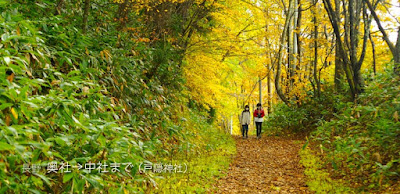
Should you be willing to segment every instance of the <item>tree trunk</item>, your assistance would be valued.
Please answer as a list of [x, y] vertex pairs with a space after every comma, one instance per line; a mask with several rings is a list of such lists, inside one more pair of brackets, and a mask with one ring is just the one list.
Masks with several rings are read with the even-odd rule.
[[292, 90], [294, 86], [294, 77], [296, 74], [297, 65], [298, 43], [298, 32], [297, 34], [298, 26], [298, 11], [299, 13], [298, 6], [298, 0], [294, 0], [294, 4], [293, 9], [294, 7], [293, 14], [293, 29], [296, 30], [292, 32], [293, 39], [292, 42], [293, 49], [291, 54], [292, 58], [292, 66], [290, 67], [291, 69], [291, 77], [290, 79], [291, 85]]
[[328, 14], [331, 23], [334, 30], [335, 36], [337, 40], [338, 45], [335, 46], [338, 47], [338, 48], [342, 61], [344, 65], [344, 71], [346, 75], [347, 81], [349, 85], [352, 98], [354, 99], [356, 95], [354, 82], [353, 75], [351, 67], [351, 63], [347, 53], [345, 50], [344, 45], [341, 39], [339, 38], [341, 37], [339, 25], [340, 18], [338, 16], [334, 11], [331, 3], [330, 0], [323, 0], [324, 4], [324, 6]]
[[[341, 81], [343, 77], [344, 72], [343, 68], [343, 64], [342, 59], [341, 61], [342, 56], [340, 56], [340, 53], [338, 47], [335, 47], [335, 81], [335, 87], [337, 92], [341, 92], [343, 90], [343, 86], [341, 82]], [[337, 45], [337, 41], [336, 39], [336, 43]]]
[[[290, 22], [290, 14], [288, 14], [286, 18], [284, 27], [280, 40], [280, 42], [278, 54], [277, 67], [275, 78], [275, 85], [276, 91], [279, 97], [285, 104], [289, 105], [289, 101], [286, 98], [282, 91], [282, 89], [280, 86], [281, 74], [282, 58], [284, 49], [283, 48], [286, 41], [287, 34]], [[289, 3], [291, 4], [292, 2], [290, 1]]]
[[318, 70], [317, 66], [318, 62], [318, 30], [317, 15], [316, 17], [317, 11], [317, 7], [316, 5], [317, 1], [314, 1], [315, 6], [313, 9], [313, 18], [314, 28], [313, 32], [314, 44], [314, 50], [313, 69], [313, 76], [317, 86], [315, 95], [319, 98], [320, 96], [320, 82], [318, 78]]
[[[394, 64], [394, 71], [399, 77], [400, 75], [400, 27], [398, 28], [398, 32], [396, 44], [395, 45], [391, 42], [378, 17], [375, 11], [375, 7], [368, 1], [370, 0], [363, 0], [367, 5], [373, 17], [377, 24], [379, 29], [381, 32], [383, 36], [383, 38], [387, 44], [393, 56]], [[376, 2], [376, 6], [379, 2], [379, 0]]]
[[298, 20], [297, 22], [298, 16], [298, 0], [293, 0], [289, 7], [288, 17], [290, 17], [290, 21], [288, 33], [288, 74], [289, 88], [288, 92], [289, 92], [293, 89], [294, 83], [294, 79], [296, 67], [297, 59], [296, 61], [297, 49], [297, 43], [298, 45], [297, 38], [297, 32], [294, 31], [297, 29]]
[[352, 69], [353, 75], [354, 81], [353, 79], [354, 85], [355, 87], [353, 92], [356, 96], [357, 95], [362, 91], [363, 83], [362, 75], [360, 74], [360, 70], [357, 66], [357, 57], [358, 35], [359, 35], [358, 26], [360, 25], [359, 18], [358, 20], [359, 16], [355, 13], [358, 13], [358, 9], [356, 4], [356, 0], [349, 0], [349, 7], [348, 12], [349, 10], [350, 30], [350, 65]]
[[376, 57], [375, 44], [372, 38], [371, 34], [369, 34], [369, 38], [371, 43], [372, 50], [373, 60], [373, 70], [375, 76], [376, 74]]
[[398, 32], [396, 45], [395, 49], [395, 53], [393, 53], [394, 61], [394, 72], [398, 75], [400, 76], [400, 28], [399, 26]]
[[83, 33], [86, 34], [87, 30], [87, 26], [89, 13], [90, 5], [90, 0], [85, 0], [84, 8], [83, 21], [83, 25], [82, 30], [83, 28]]
[[299, 82], [302, 82], [302, 77], [301, 73], [300, 73], [302, 69], [301, 65], [302, 59], [301, 45], [300, 34], [301, 23], [302, 15], [302, 9], [301, 0], [298, 0], [298, 2], [299, 6], [297, 10], [298, 10], [297, 25], [296, 23], [297, 29], [296, 27], [297, 45], [297, 67], [296, 69], [299, 73], [298, 72]]
[[[340, 27], [340, 22], [339, 11], [340, 13], [339, 3], [335, 0], [336, 9], [334, 11], [330, 0], [324, 0], [324, 4], [333, 28], [336, 38], [336, 58], [335, 84], [340, 88], [339, 83], [340, 78], [339, 77], [340, 73], [339, 64], [342, 62], [353, 100], [359, 93], [363, 92], [364, 82], [361, 72], [361, 67], [364, 60], [370, 28], [371, 21], [368, 17], [365, 6], [364, 7], [361, 0], [348, 0], [348, 9], [346, 9], [346, 2], [343, 0], [343, 12], [345, 16], [344, 32], [345, 31], [344, 45], [341, 39]], [[359, 40], [360, 31], [359, 28], [361, 25], [361, 15], [363, 15], [364, 23], [363, 43], [360, 47]], [[361, 53], [358, 59], [358, 51], [361, 47]], [[346, 48], [343, 46], [346, 45]]]
[[267, 82], [267, 86], [268, 98], [268, 114], [271, 114], [272, 112], [272, 95], [271, 78], [271, 64], [268, 64]]

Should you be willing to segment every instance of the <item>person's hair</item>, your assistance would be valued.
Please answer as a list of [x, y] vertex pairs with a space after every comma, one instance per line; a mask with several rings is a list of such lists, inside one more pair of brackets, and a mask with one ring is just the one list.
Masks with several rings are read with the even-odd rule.
[[257, 106], [261, 106], [261, 103], [258, 103]]
[[250, 107], [248, 106], [250, 105], [246, 105], [243, 111], [244, 112], [249, 112], [250, 108], [249, 110], [245, 110]]

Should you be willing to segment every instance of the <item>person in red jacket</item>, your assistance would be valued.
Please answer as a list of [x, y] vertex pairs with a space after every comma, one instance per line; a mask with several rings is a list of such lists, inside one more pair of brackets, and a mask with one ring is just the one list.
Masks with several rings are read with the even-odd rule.
[[261, 130], [263, 121], [263, 117], [265, 116], [264, 110], [262, 108], [260, 103], [257, 104], [257, 109], [254, 111], [253, 116], [256, 124], [256, 128], [257, 136], [258, 139], [261, 138]]

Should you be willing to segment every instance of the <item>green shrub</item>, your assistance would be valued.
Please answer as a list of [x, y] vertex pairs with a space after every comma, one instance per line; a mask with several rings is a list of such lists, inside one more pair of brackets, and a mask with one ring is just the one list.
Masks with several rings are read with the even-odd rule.
[[[154, 190], [154, 185], [158, 180], [154, 173], [140, 173], [139, 166], [144, 162], [154, 163], [174, 158], [181, 161], [188, 160], [182, 156], [199, 156], [189, 163], [205, 165], [204, 160], [211, 159], [205, 154], [219, 152], [223, 146], [229, 147], [226, 155], [219, 157], [221, 163], [213, 163], [212, 169], [203, 174], [196, 172], [192, 175], [193, 180], [186, 186], [191, 186], [194, 180], [211, 181], [211, 178], [198, 178], [202, 176], [218, 176], [216, 169], [227, 164], [228, 155], [233, 151], [232, 140], [215, 126], [208, 124], [205, 114], [193, 113], [185, 107], [186, 97], [180, 94], [183, 83], [180, 67], [181, 52], [167, 42], [160, 41], [153, 45], [135, 41], [132, 33], [117, 30], [118, 22], [108, 22], [115, 18], [106, 11], [114, 12], [119, 6], [109, 3], [104, 10], [100, 11], [95, 7], [105, 2], [97, 1], [89, 16], [103, 18], [100, 24], [89, 23], [91, 27], [85, 35], [81, 29], [81, 11], [79, 1], [75, 4], [70, 3], [59, 15], [50, 12], [56, 5], [51, 1], [0, 1], [0, 22], [2, 26], [0, 35], [0, 192], [33, 193], [49, 192], [96, 193], [101, 191], [110, 193], [135, 192], [142, 193]], [[52, 161], [74, 165], [91, 162], [114, 163], [132, 163], [130, 172], [101, 173], [96, 170], [91, 171], [73, 168], [70, 173], [47, 173], [47, 167]], [[35, 172], [26, 172], [26, 167], [35, 167]], [[133, 27], [144, 25], [136, 21], [131, 23]], [[157, 71], [151, 71], [159, 64]], [[146, 72], [152, 72], [153, 76]]]
[[388, 65], [387, 71], [379, 74], [369, 81], [364, 93], [360, 94], [354, 103], [342, 95], [332, 91], [333, 86], [324, 86], [325, 89], [320, 98], [309, 97], [300, 104], [288, 106], [279, 103], [267, 120], [267, 131], [275, 131], [279, 133], [285, 130], [292, 132], [310, 132], [312, 145], [321, 145], [321, 152], [322, 160], [321, 164], [325, 168], [330, 169], [329, 174], [333, 177], [346, 180], [350, 182], [362, 192], [370, 189], [383, 190], [400, 179], [400, 167], [399, 163], [400, 157], [400, 125], [399, 118], [400, 108], [399, 77], [392, 74], [392, 68]]
[[343, 180], [335, 180], [331, 178], [329, 173], [324, 167], [323, 163], [318, 156], [314, 155], [309, 147], [305, 147], [298, 152], [301, 158], [300, 162], [305, 168], [304, 172], [306, 176], [307, 180], [307, 184], [310, 190], [316, 193], [356, 193], [350, 187], [346, 186]]
[[335, 106], [338, 111], [331, 120], [323, 121], [312, 134], [313, 139], [321, 143], [325, 151], [325, 159], [334, 170], [335, 175], [344, 177], [362, 186], [360, 189], [374, 188], [372, 189], [383, 189], [400, 178], [399, 174], [400, 144], [398, 140], [400, 133], [400, 123], [396, 117], [400, 109], [399, 101], [400, 99], [398, 84], [399, 78], [389, 73], [378, 75], [376, 79], [367, 86], [364, 93], [359, 96], [357, 104], [351, 103], [340, 103]]

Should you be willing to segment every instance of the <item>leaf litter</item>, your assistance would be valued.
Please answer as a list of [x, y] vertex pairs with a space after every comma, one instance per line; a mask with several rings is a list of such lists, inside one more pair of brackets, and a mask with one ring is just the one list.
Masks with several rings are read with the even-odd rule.
[[236, 155], [225, 176], [217, 181], [215, 185], [216, 193], [310, 193], [305, 182], [304, 167], [299, 163], [300, 157], [298, 153], [301, 147], [304, 142], [295, 138], [289, 137], [283, 137], [269, 136], [258, 139], [252, 136], [247, 139], [243, 139], [239, 136], [235, 136], [237, 151]]

